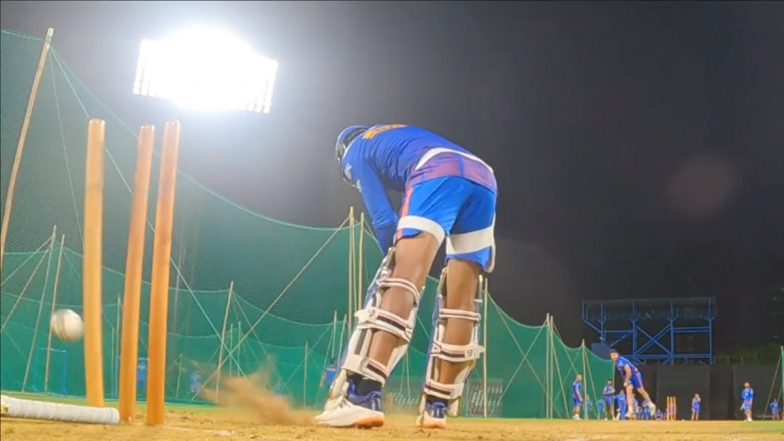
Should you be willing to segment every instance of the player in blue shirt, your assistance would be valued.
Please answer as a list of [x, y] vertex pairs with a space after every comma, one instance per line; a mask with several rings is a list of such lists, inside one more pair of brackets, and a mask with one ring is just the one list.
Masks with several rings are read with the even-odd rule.
[[744, 383], [744, 388], [741, 393], [742, 404], [739, 409], [744, 412], [745, 416], [745, 421], [750, 422], [752, 421], [752, 407], [754, 395], [754, 391], [751, 387], [749, 382]]
[[201, 390], [202, 386], [202, 378], [200, 372], [194, 370], [189, 377], [190, 382], [189, 385], [190, 389], [190, 393], [194, 396], [198, 395]]
[[[418, 424], [425, 428], [445, 428], [447, 415], [456, 415], [466, 381], [483, 349], [479, 344], [479, 327], [481, 308], [480, 282], [494, 267], [494, 232], [497, 184], [491, 167], [464, 148], [430, 131], [401, 124], [371, 126], [351, 126], [340, 132], [336, 145], [336, 156], [343, 179], [360, 192], [385, 259], [369, 287], [364, 309], [357, 312], [357, 322], [323, 412], [316, 419], [317, 424], [332, 427], [371, 427], [383, 425], [382, 392], [386, 380], [405, 353], [413, 334], [419, 300], [428, 274], [441, 244], [446, 241], [446, 264], [439, 286], [434, 331], [430, 349]], [[388, 190], [403, 194], [400, 211], [395, 210], [388, 196]]]
[[583, 405], [584, 399], [584, 388], [582, 375], [578, 374], [575, 381], [573, 382], [572, 391], [572, 396], [574, 408], [573, 419], [576, 420], [580, 420], [580, 415], [581, 409]]
[[775, 398], [769, 405], [769, 407], [771, 411], [772, 419], [773, 421], [780, 420], [781, 418], [781, 409], [778, 400], [778, 398]]
[[[647, 409], [650, 415], [655, 415], [656, 407], [652, 401], [648, 393], [644, 388], [642, 376], [637, 367], [624, 357], [620, 356], [618, 351], [612, 350], [610, 356], [615, 365], [618, 372], [623, 380], [623, 386], [626, 392], [628, 403], [634, 403], [634, 391], [636, 390], [644, 399], [644, 405]], [[633, 409], [630, 408], [627, 415], [630, 419], [634, 417]]]
[[618, 407], [618, 415], [617, 419], [626, 420], [628, 411], [627, 400], [626, 396], [625, 391], [620, 391], [615, 397], [616, 402]]
[[330, 388], [333, 383], [338, 371], [338, 367], [334, 359], [329, 363], [322, 377], [321, 383], [321, 387], [325, 387]]
[[605, 410], [605, 420], [609, 419], [613, 419], [614, 413], [614, 400], [615, 390], [613, 384], [613, 380], [609, 379], [603, 390], [603, 398]]
[[701, 396], [696, 392], [692, 400], [691, 407], [692, 411], [691, 418], [692, 421], [698, 421], [700, 416], [701, 404]]

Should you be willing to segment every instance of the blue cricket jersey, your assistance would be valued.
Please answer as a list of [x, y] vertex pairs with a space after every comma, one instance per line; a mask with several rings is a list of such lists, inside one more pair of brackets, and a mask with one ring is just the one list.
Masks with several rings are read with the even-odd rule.
[[754, 393], [753, 389], [749, 387], [750, 388], [744, 388], [741, 394], [741, 397], [744, 402], [750, 402], [752, 401], [754, 397]]
[[581, 381], [577, 380], [573, 383], [573, 398], [574, 400], [583, 401], [583, 385]]
[[462, 177], [497, 192], [497, 186], [491, 168], [464, 148], [430, 131], [400, 124], [373, 126], [349, 145], [340, 165], [344, 175], [360, 192], [370, 216], [375, 234], [384, 253], [392, 246], [398, 219], [385, 190], [405, 191], [417, 183], [448, 176]]
[[622, 378], [625, 378], [625, 366], [629, 366], [631, 371], [632, 375], [640, 373], [638, 369], [634, 364], [624, 357], [619, 357], [619, 358], [616, 364], [616, 368]]

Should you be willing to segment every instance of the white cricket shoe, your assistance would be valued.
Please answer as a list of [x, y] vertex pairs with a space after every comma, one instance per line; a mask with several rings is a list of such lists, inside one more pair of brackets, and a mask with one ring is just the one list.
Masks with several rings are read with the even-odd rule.
[[648, 408], [651, 416], [654, 417], [656, 413], [656, 405], [651, 401], [649, 401], [648, 404]]
[[446, 422], [448, 407], [445, 403], [439, 402], [430, 402], [426, 404], [424, 412], [417, 418], [417, 426], [424, 429], [446, 429]]
[[343, 427], [370, 428], [383, 426], [385, 420], [385, 416], [381, 408], [382, 397], [381, 392], [374, 391], [364, 396], [360, 396], [349, 393], [349, 397], [342, 397], [333, 409], [325, 411], [315, 418], [316, 425], [330, 427]]

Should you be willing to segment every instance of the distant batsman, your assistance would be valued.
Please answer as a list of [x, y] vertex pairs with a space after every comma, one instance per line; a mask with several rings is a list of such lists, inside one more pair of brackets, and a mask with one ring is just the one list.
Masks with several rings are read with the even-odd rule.
[[[343, 179], [361, 193], [375, 233], [385, 258], [369, 287], [364, 308], [356, 313], [357, 321], [323, 412], [316, 419], [317, 424], [332, 427], [373, 427], [384, 425], [383, 389], [388, 377], [406, 352], [414, 331], [417, 311], [427, 276], [442, 243], [446, 242], [446, 262], [439, 285], [434, 328], [417, 424], [424, 428], [445, 428], [447, 415], [456, 416], [466, 381], [484, 349], [478, 344], [481, 306], [480, 281], [494, 266], [494, 233], [497, 187], [493, 169], [481, 159], [464, 148], [431, 131], [401, 124], [348, 127], [339, 134], [336, 145], [336, 157]], [[387, 194], [388, 190], [403, 193], [401, 209], [396, 212]]]

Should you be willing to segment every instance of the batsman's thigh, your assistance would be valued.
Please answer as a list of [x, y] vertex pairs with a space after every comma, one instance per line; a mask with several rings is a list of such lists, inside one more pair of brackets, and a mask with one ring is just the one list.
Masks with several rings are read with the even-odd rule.
[[419, 286], [423, 285], [434, 260], [440, 244], [436, 237], [431, 234], [421, 231], [418, 235], [398, 240], [395, 246], [395, 265], [393, 273], [397, 277], [402, 277], [407, 279]]

